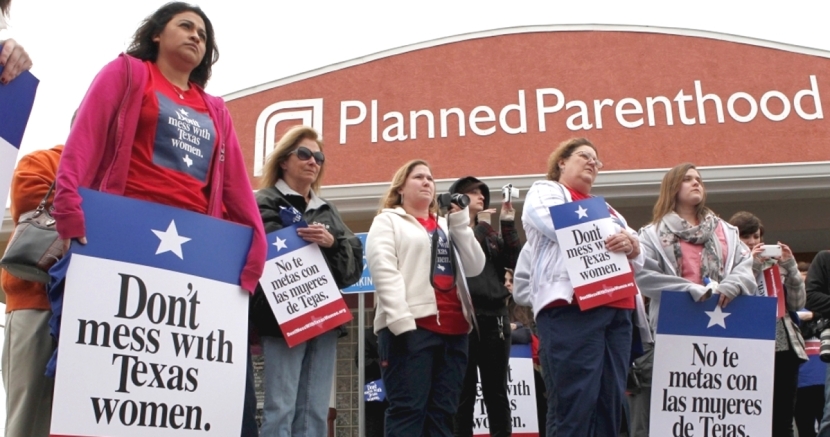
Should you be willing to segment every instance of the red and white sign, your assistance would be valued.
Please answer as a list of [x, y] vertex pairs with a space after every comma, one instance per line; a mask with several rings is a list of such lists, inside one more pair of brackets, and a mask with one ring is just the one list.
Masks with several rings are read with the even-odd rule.
[[780, 271], [778, 264], [774, 264], [763, 271], [763, 280], [762, 284], [759, 284], [759, 295], [775, 297], [777, 300], [777, 318], [780, 319], [786, 315], [785, 296]]
[[593, 198], [551, 207], [550, 211], [561, 253], [565, 256], [565, 265], [574, 290], [574, 295], [581, 310], [587, 310], [637, 295], [637, 290], [630, 264], [623, 254], [609, 252], [605, 246], [605, 238], [621, 230], [621, 224], [612, 219], [606, 203], [602, 197]]
[[268, 258], [260, 283], [288, 345], [292, 347], [326, 332], [352, 320], [352, 315], [343, 299], [320, 249], [316, 244], [307, 242], [298, 237], [295, 225], [268, 234], [269, 248]]

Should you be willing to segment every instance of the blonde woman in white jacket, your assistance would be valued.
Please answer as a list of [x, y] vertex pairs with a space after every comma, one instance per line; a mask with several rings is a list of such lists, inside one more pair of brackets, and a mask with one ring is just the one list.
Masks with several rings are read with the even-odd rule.
[[[532, 304], [540, 340], [540, 353], [549, 396], [547, 422], [549, 436], [554, 429], [557, 437], [613, 437], [619, 434], [623, 407], [625, 383], [632, 341], [632, 314], [637, 306], [638, 295], [584, 311], [580, 310], [574, 297], [574, 290], [565, 265], [565, 255], [558, 243], [550, 213], [549, 207], [589, 198], [593, 183], [602, 164], [599, 160], [595, 146], [584, 137], [564, 141], [551, 155], [548, 161], [547, 180], [534, 182], [526, 197], [522, 220], [528, 241], [520, 256], [516, 271], [514, 297], [520, 305]], [[643, 264], [637, 236], [617, 211], [608, 206], [612, 219], [618, 224], [618, 232], [608, 237], [604, 242], [609, 251], [625, 254], [636, 271]]]
[[486, 258], [472, 231], [468, 210], [453, 204], [446, 219], [437, 216], [435, 185], [429, 165], [423, 160], [412, 160], [398, 170], [369, 231], [366, 244], [367, 261], [376, 290], [376, 313], [373, 327], [377, 334], [382, 376], [389, 403], [385, 425], [386, 437], [424, 435], [444, 437], [452, 436], [452, 421], [457, 408], [467, 364], [468, 336], [474, 322], [474, 313], [465, 277], [481, 274]]

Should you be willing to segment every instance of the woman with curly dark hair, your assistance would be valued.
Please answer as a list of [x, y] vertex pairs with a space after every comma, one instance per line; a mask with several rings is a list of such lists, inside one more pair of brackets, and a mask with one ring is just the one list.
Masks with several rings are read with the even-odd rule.
[[[211, 68], [218, 58], [213, 25], [200, 7], [181, 2], [172, 2], [164, 5], [146, 18], [136, 32], [127, 52], [108, 64], [98, 73], [82, 102], [66, 143], [57, 177], [57, 191], [54, 204], [58, 232], [67, 249], [72, 238], [86, 245], [86, 225], [78, 188], [84, 188], [176, 207], [245, 225], [253, 229], [252, 241], [240, 278], [241, 287], [253, 293], [263, 270], [266, 248], [263, 226], [230, 114], [222, 99], [205, 93], [203, 89], [211, 75]], [[249, 359], [248, 392], [245, 411], [248, 434], [255, 435], [253, 380]]]

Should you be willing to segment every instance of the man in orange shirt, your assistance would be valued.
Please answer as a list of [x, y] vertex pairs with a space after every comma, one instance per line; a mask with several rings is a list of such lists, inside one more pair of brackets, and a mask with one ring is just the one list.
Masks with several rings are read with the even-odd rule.
[[[6, 311], [5, 340], [2, 352], [2, 368], [3, 384], [7, 394], [5, 435], [9, 437], [16, 436], [48, 437], [51, 418], [53, 380], [43, 374], [54, 349], [54, 344], [50, 334], [49, 323], [51, 312], [46, 290], [46, 284], [22, 280], [2, 270], [0, 274], [0, 283], [7, 296]], [[46, 194], [55, 178], [63, 146], [57, 146], [51, 149], [34, 151], [21, 159], [14, 172], [11, 187], [11, 215], [16, 227], [21, 214], [35, 209]]]

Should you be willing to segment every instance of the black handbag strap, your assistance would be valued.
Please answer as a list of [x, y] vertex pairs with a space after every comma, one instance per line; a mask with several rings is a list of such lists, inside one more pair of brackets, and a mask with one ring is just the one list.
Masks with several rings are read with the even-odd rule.
[[56, 181], [53, 181], [49, 189], [37, 208], [36, 211], [45, 211], [48, 200], [50, 196], [54, 190], [56, 185]]

